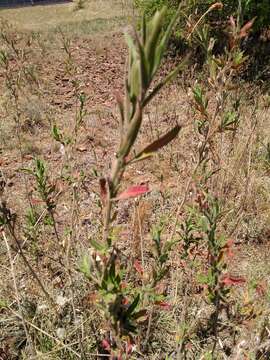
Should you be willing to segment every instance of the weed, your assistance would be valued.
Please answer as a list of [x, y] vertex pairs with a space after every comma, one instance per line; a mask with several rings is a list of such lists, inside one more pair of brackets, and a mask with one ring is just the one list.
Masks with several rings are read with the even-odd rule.
[[[42, 7], [45, 20], [52, 16], [51, 25], [38, 24], [42, 33], [23, 33], [3, 21], [0, 45], [0, 84], [3, 95], [0, 108], [5, 124], [1, 124], [0, 183], [0, 249], [2, 285], [0, 289], [0, 357], [64, 359], [84, 358], [145, 359], [193, 359], [246, 358], [265, 359], [269, 358], [269, 272], [267, 247], [269, 215], [269, 119], [268, 109], [257, 93], [259, 89], [240, 80], [239, 75], [248, 62], [242, 46], [255, 24], [231, 16], [226, 31], [226, 43], [221, 52], [215, 51], [220, 45], [220, 38], [213, 38], [212, 21], [220, 16], [211, 11], [222, 6], [218, 3], [186, 18], [181, 8], [170, 23], [170, 12], [163, 7], [149, 20], [143, 17], [139, 32], [126, 30], [127, 49], [123, 47], [115, 33], [88, 38], [94, 26], [119, 24], [119, 9], [124, 3], [92, 1], [80, 11], [74, 12], [72, 6]], [[168, 39], [173, 30], [185, 35], [185, 40], [193, 50], [199, 48], [204, 60], [201, 70], [192, 69], [186, 76], [186, 58], [177, 64], [167, 56]], [[19, 10], [25, 14], [32, 14], [33, 20], [24, 26], [35, 30], [42, 14], [34, 7]], [[126, 49], [128, 53], [123, 87], [119, 79]], [[13, 9], [20, 28], [20, 13]], [[54, 33], [46, 31], [60, 25]], [[113, 105], [114, 94], [117, 107]]]

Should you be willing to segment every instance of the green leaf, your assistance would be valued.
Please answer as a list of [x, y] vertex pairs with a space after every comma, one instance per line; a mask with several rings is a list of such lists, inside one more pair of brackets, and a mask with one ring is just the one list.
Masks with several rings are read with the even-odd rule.
[[84, 255], [82, 259], [80, 264], [79, 269], [87, 278], [91, 278], [90, 260], [90, 259], [88, 255]]
[[155, 74], [159, 67], [163, 56], [168, 44], [169, 39], [171, 35], [173, 28], [179, 16], [182, 5], [180, 3], [179, 6], [175, 14], [167, 28], [156, 50], [154, 58], [154, 65], [152, 71], [152, 77]]
[[138, 60], [137, 60], [135, 61], [134, 61], [130, 70], [130, 94], [131, 98], [138, 98], [140, 91], [140, 82], [141, 78], [140, 73], [140, 63], [142, 63]]
[[170, 240], [172, 241], [168, 241], [164, 244], [163, 248], [163, 252], [166, 253], [170, 251], [171, 251], [172, 247], [177, 243], [178, 243], [178, 240]]
[[114, 282], [115, 284], [115, 262], [113, 261], [110, 268], [109, 273], [109, 278], [113, 284]]
[[127, 33], [124, 34], [126, 42], [129, 48], [129, 49], [131, 64], [130, 64], [131, 66], [134, 60], [135, 58], [136, 60], [137, 54], [137, 50], [133, 40], [131, 36]]
[[128, 164], [132, 164], [136, 162], [141, 161], [153, 156], [154, 155], [155, 155], [154, 151], [153, 153], [142, 154], [141, 156], [137, 158], [137, 156], [128, 162]]
[[126, 317], [129, 318], [132, 314], [136, 308], [140, 300], [140, 295], [138, 294], [132, 303], [128, 308], [126, 312]]
[[148, 62], [146, 58], [145, 51], [143, 45], [142, 45], [138, 36], [136, 32], [136, 40], [138, 47], [139, 51], [140, 67], [140, 77], [141, 83], [143, 87], [143, 90], [146, 91], [149, 84], [149, 75]]
[[4, 308], [8, 307], [8, 302], [6, 300], [2, 299], [0, 299], [0, 309], [4, 309]]
[[140, 322], [147, 320], [147, 310], [145, 309], [143, 309], [133, 314], [132, 317], [134, 320], [138, 320]]
[[146, 40], [146, 19], [145, 12], [142, 17], [142, 32], [141, 30], [142, 34], [142, 45], [145, 46]]
[[169, 254], [165, 253], [163, 254], [159, 257], [159, 261], [162, 265], [163, 264], [168, 260], [168, 255]]
[[91, 239], [89, 241], [93, 248], [98, 251], [103, 252], [105, 252], [107, 250], [107, 246], [96, 241], [97, 240]]
[[56, 141], [61, 143], [63, 142], [63, 138], [62, 135], [59, 130], [57, 126], [58, 125], [53, 125], [52, 132], [52, 134], [55, 141], [56, 139]]
[[179, 73], [181, 71], [185, 68], [188, 63], [190, 55], [189, 53], [180, 64], [170, 73], [159, 83], [145, 99], [143, 103], [143, 106], [146, 106], [153, 98], [167, 83], [175, 78]]
[[200, 221], [200, 225], [203, 232], [207, 233], [209, 229], [209, 221], [208, 221], [206, 216], [201, 216]]
[[153, 74], [153, 68], [155, 60], [156, 50], [158, 45], [157, 43], [159, 39], [161, 33], [163, 21], [166, 13], [168, 9], [164, 6], [161, 10], [162, 11], [157, 11], [154, 16], [149, 25], [152, 29], [146, 42], [145, 49], [146, 57], [148, 61], [149, 65], [150, 73]]

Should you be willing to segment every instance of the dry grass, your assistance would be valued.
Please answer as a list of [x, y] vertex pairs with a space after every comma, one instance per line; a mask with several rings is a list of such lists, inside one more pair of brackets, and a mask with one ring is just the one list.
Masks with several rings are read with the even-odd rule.
[[110, 30], [113, 25], [117, 25], [117, 22], [124, 23], [124, 19], [131, 11], [128, 5], [128, 2], [111, 0], [106, 1], [100, 0], [93, 0], [85, 2], [85, 8], [76, 11], [76, 2], [52, 5], [16, 8], [14, 9], [4, 9], [0, 10], [0, 18], [10, 21], [20, 30], [43, 31], [53, 30], [59, 27], [64, 27], [69, 28], [76, 33], [76, 27], [84, 27], [88, 29], [89, 33], [96, 31], [103, 31]]

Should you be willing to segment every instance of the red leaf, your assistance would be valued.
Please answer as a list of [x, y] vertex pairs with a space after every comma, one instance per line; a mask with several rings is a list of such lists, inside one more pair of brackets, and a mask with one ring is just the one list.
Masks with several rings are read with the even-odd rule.
[[139, 261], [137, 259], [134, 261], [134, 265], [133, 265], [136, 271], [141, 275], [143, 275], [144, 270], [143, 269]]
[[228, 258], [232, 258], [234, 255], [232, 248], [234, 243], [234, 240], [233, 239], [229, 239], [223, 248], [225, 250], [225, 254], [226, 254]]
[[128, 339], [128, 340], [126, 344], [126, 352], [127, 354], [131, 354], [133, 350], [133, 344], [131, 342], [129, 338]]
[[230, 25], [233, 30], [235, 30], [236, 26], [235, 20], [234, 20], [233, 16], [230, 16], [229, 21]]
[[43, 201], [39, 199], [33, 198], [32, 197], [31, 204], [33, 205], [37, 205], [43, 203]]
[[221, 280], [221, 283], [228, 286], [233, 285], [241, 285], [245, 283], [247, 281], [244, 278], [232, 276], [232, 275], [227, 274], [223, 276]]
[[222, 9], [223, 8], [223, 4], [221, 2], [218, 2], [214, 3], [214, 4], [210, 6], [209, 10], [211, 11], [215, 9]]
[[250, 29], [251, 29], [256, 18], [255, 16], [253, 19], [248, 22], [241, 28], [240, 32], [239, 37], [242, 38], [247, 36]]
[[171, 305], [169, 303], [162, 301], [158, 301], [156, 302], [155, 303], [155, 304], [161, 307], [165, 310], [169, 310], [168, 311], [171, 309]]
[[111, 347], [109, 343], [106, 339], [103, 339], [101, 343], [102, 347], [107, 351], [110, 351], [111, 349]]
[[130, 187], [119, 195], [116, 199], [117, 200], [122, 200], [131, 198], [139, 196], [149, 192], [150, 190], [148, 185], [136, 185]]
[[129, 305], [129, 301], [125, 296], [122, 300], [122, 304], [125, 305]]

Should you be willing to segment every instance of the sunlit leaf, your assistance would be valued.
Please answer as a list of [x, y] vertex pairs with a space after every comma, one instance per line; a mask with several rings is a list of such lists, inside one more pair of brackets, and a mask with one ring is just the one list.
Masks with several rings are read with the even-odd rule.
[[247, 36], [249, 31], [250, 31], [253, 25], [256, 18], [255, 16], [254, 18], [249, 21], [241, 28], [240, 32], [239, 37], [242, 38]]

